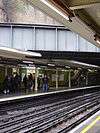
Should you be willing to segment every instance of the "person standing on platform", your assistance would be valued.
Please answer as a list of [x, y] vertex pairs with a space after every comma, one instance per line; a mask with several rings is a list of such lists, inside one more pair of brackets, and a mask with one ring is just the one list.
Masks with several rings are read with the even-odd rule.
[[24, 89], [25, 87], [25, 93], [27, 89], [27, 82], [28, 80], [26, 74], [23, 79]]
[[31, 73], [28, 77], [27, 86], [30, 93], [33, 89], [33, 78]]
[[32, 77], [33, 81], [33, 89], [35, 89], [35, 77], [33, 73]]
[[13, 75], [9, 76], [11, 77], [11, 92], [14, 93], [14, 79]]
[[18, 81], [19, 87], [21, 90], [21, 83], [22, 79], [21, 75], [18, 75]]
[[41, 80], [39, 76], [37, 82], [38, 80], [38, 89], [40, 92], [40, 80]]
[[48, 78], [46, 74], [45, 73], [43, 80], [42, 78], [43, 86], [43, 92], [47, 92], [48, 90]]
[[4, 80], [3, 84], [4, 88], [4, 94], [9, 94], [11, 92], [12, 88], [11, 76], [7, 75]]
[[14, 86], [15, 92], [19, 92], [19, 77], [17, 72], [16, 75], [14, 78]]

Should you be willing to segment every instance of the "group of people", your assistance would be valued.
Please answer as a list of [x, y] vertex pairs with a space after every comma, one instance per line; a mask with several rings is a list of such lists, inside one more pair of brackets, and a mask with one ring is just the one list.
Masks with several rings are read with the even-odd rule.
[[25, 91], [29, 90], [27, 91], [32, 91], [35, 87], [35, 76], [34, 78], [32, 74], [30, 74], [30, 76], [29, 74], [27, 78], [26, 74], [23, 79], [23, 82], [25, 90]]
[[18, 92], [20, 90], [21, 86], [21, 76], [16, 73], [16, 75], [15, 76], [11, 75], [7, 75], [5, 78], [3, 82], [3, 91], [5, 94]]
[[[3, 93], [6, 94], [12, 93], [16, 93], [20, 92], [23, 87], [21, 86], [25, 86], [24, 87], [25, 92], [30, 92], [34, 91], [35, 87], [35, 77], [31, 74], [27, 76], [26, 75], [23, 77], [23, 81], [21, 75], [18, 75], [18, 73], [16, 73], [15, 76], [11, 75], [7, 75], [4, 80], [3, 83]], [[44, 77], [39, 78], [38, 76], [37, 82], [38, 88], [36, 89], [41, 90], [41, 88], [43, 92], [47, 92], [48, 90], [48, 77], [45, 73]]]
[[[30, 90], [34, 90], [35, 86], [35, 77], [31, 76], [33, 75], [32, 74], [28, 75], [28, 77], [25, 75], [23, 79], [24, 88], [27, 90], [27, 89]], [[47, 92], [48, 90], [48, 76], [45, 74], [43, 78], [39, 78], [38, 76], [37, 82], [38, 86], [37, 85], [39, 91], [41, 89], [44, 91], [42, 92]], [[42, 79], [42, 83], [41, 81]]]

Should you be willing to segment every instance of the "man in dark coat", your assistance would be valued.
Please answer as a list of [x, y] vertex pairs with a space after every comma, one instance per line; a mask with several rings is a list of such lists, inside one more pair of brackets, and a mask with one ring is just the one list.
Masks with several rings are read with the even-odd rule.
[[45, 73], [43, 80], [42, 78], [43, 86], [43, 92], [47, 92], [48, 90], [48, 78], [46, 74]]

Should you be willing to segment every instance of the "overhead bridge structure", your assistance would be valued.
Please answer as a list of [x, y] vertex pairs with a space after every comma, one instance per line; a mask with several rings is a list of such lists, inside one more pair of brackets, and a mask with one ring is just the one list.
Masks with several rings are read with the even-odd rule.
[[82, 51], [89, 52], [100, 52], [100, 49], [77, 34], [71, 31], [63, 26], [57, 26], [39, 25], [15, 24], [7, 24], [1, 23], [0, 26], [0, 46], [8, 47], [23, 50], [39, 50], [56, 51], [79, 51], [84, 52]]

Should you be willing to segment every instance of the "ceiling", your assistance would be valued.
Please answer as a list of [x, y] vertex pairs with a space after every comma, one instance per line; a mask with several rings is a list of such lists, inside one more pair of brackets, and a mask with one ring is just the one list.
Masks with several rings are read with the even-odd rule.
[[[100, 43], [99, 45], [95, 40], [95, 37], [93, 36], [97, 35], [99, 38], [100, 41], [100, 0], [26, 0], [32, 4], [30, 5], [34, 5], [41, 9], [41, 10], [45, 12], [56, 19], [57, 20], [63, 24], [68, 28], [74, 32], [78, 33], [81, 36], [86, 39], [90, 42], [99, 47], [100, 47]], [[55, 11], [45, 4], [44, 3], [43, 1], [45, 1], [47, 2], [58, 9], [66, 15], [69, 16], [70, 20], [70, 21], [67, 20]]]
[[[74, 14], [74, 17], [76, 17], [80, 19], [84, 23], [91, 29], [95, 32], [93, 33], [100, 35], [100, 0], [67, 0], [69, 1], [65, 0], [50, 0], [52, 3], [56, 4], [60, 7], [63, 8], [63, 6], [67, 7], [65, 8], [66, 11], [66, 8], [70, 11], [69, 14], [70, 16], [70, 13]], [[59, 3], [57, 2], [59, 1]]]
[[[99, 27], [100, 25], [100, 4], [97, 4], [95, 5], [85, 9], [87, 12], [94, 20], [97, 24]], [[100, 30], [100, 29], [99, 28], [99, 30]]]

